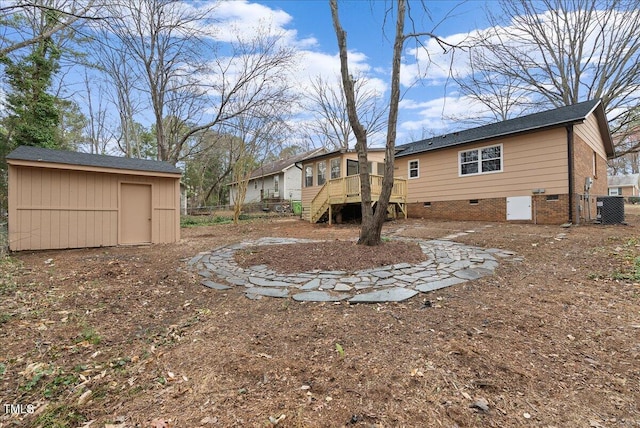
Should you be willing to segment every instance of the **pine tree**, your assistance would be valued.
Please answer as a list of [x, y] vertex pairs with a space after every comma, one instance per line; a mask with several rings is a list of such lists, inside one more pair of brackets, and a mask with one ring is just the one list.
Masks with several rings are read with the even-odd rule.
[[59, 68], [60, 51], [55, 45], [51, 39], [46, 39], [35, 45], [30, 55], [14, 61], [5, 57], [3, 61], [9, 86], [9, 91], [6, 97], [6, 108], [8, 113], [5, 119], [4, 124], [7, 131], [6, 142], [9, 147], [25, 145], [54, 148], [61, 146], [58, 129], [60, 114], [56, 97], [47, 92], [51, 88], [52, 78]]

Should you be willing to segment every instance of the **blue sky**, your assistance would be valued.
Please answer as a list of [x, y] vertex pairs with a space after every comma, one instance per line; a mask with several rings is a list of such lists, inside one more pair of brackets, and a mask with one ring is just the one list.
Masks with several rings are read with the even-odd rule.
[[[333, 81], [339, 74], [338, 50], [328, 0], [268, 0], [260, 1], [235, 0], [224, 2], [216, 8], [220, 39], [245, 31], [248, 36], [258, 28], [271, 27], [273, 31], [285, 33], [284, 42], [296, 48], [300, 53], [302, 68], [296, 73], [301, 92], [306, 84], [318, 75]], [[468, 127], [450, 118], [470, 112], [468, 102], [458, 98], [453, 86], [447, 79], [451, 57], [443, 54], [441, 48], [425, 37], [423, 42], [428, 44], [430, 59], [416, 58], [415, 43], [406, 43], [401, 77], [403, 84], [403, 99], [401, 105], [398, 144]], [[392, 39], [394, 35], [395, 17], [388, 18], [386, 35], [383, 31], [385, 7], [389, 5], [389, 1], [339, 0], [339, 11], [342, 24], [347, 33], [351, 69], [354, 74], [365, 75], [377, 91], [388, 95], [391, 58]], [[422, 7], [422, 2], [414, 1], [410, 4], [417, 31], [428, 31], [455, 43], [476, 29], [483, 27], [485, 1], [443, 1], [425, 1], [429, 9], [427, 14]], [[374, 145], [382, 144], [383, 136], [371, 139]], [[426, 78], [417, 78], [418, 73], [426, 74]]]
[[[404, 84], [403, 101], [401, 105], [398, 143], [408, 142], [428, 136], [466, 127], [445, 116], [456, 116], [459, 110], [469, 108], [464, 102], [458, 103], [453, 85], [445, 79], [450, 57], [444, 55], [440, 64], [436, 61], [426, 71], [428, 78], [416, 80], [414, 73], [426, 70], [412, 59], [412, 48], [415, 44], [407, 43], [402, 78]], [[320, 74], [325, 76], [339, 73], [336, 36], [333, 28], [328, 0], [273, 1], [266, 0], [257, 2], [239, 1], [228, 2], [228, 6], [238, 13], [246, 13], [250, 10], [265, 17], [271, 13], [276, 24], [291, 33], [291, 43], [299, 43], [301, 50], [306, 51], [307, 75]], [[380, 90], [387, 90], [390, 72], [392, 40], [395, 22], [393, 17], [387, 22], [386, 35], [383, 31], [384, 11], [389, 2], [381, 0], [373, 1], [353, 0], [339, 2], [339, 11], [342, 24], [347, 33], [347, 41], [353, 67], [366, 74]], [[477, 28], [483, 28], [485, 1], [443, 1], [427, 1], [428, 13], [423, 10], [421, 2], [411, 2], [412, 14], [418, 31], [428, 31], [451, 40], [462, 37]], [[436, 55], [442, 51], [438, 46], [431, 46]]]

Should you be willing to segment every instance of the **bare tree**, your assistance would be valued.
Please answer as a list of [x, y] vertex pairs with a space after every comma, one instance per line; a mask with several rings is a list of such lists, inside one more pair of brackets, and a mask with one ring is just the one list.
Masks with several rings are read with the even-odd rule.
[[[469, 96], [479, 99], [494, 88], [487, 86], [487, 76], [501, 76], [498, 81], [515, 88], [518, 96], [523, 96], [527, 103], [536, 103], [538, 108], [566, 106], [588, 99], [602, 99], [614, 134], [622, 136], [638, 119], [638, 106], [640, 102], [640, 14], [637, 1], [619, 0], [543, 0], [536, 2], [525, 0], [500, 0], [500, 14], [489, 14], [491, 28], [479, 34], [475, 50], [482, 50], [482, 54], [471, 55], [472, 72], [463, 90]], [[640, 145], [635, 145], [618, 152], [619, 155], [640, 149]]]
[[113, 135], [107, 124], [107, 108], [102, 97], [102, 91], [98, 90], [98, 94], [94, 98], [93, 88], [89, 75], [85, 71], [84, 82], [85, 88], [84, 103], [88, 111], [88, 121], [85, 132], [89, 153], [98, 154], [107, 154], [107, 149], [109, 142], [113, 139]]
[[[12, 4], [3, 4], [0, 8], [0, 23], [4, 25], [4, 30], [0, 37], [0, 57], [21, 49], [41, 42], [64, 30], [70, 30], [76, 24], [85, 20], [99, 19], [96, 12], [100, 9], [100, 3], [94, 0], [82, 1], [69, 0], [60, 1], [34, 0], [16, 2]], [[37, 33], [24, 32], [26, 28], [22, 26], [13, 33], [9, 31], [11, 20], [16, 14], [27, 15], [42, 15], [46, 14], [56, 20], [55, 24], [50, 26], [44, 31]]]
[[346, 33], [342, 27], [339, 18], [337, 0], [330, 0], [333, 23], [337, 38], [340, 55], [341, 73], [349, 121], [356, 139], [356, 147], [360, 169], [362, 222], [358, 244], [373, 246], [380, 244], [382, 227], [385, 220], [394, 179], [394, 165], [398, 107], [400, 95], [400, 68], [402, 51], [405, 39], [404, 30], [404, 24], [406, 9], [405, 0], [397, 0], [397, 15], [392, 64], [391, 91], [387, 124], [387, 135], [385, 149], [385, 162], [383, 182], [379, 199], [374, 213], [371, 202], [371, 186], [368, 168], [368, 161], [367, 154], [368, 150], [367, 131], [360, 121], [357, 110], [357, 105], [354, 87], [355, 83], [348, 69], [348, 61]]
[[477, 69], [478, 65], [486, 62], [486, 57], [487, 52], [481, 49], [469, 49], [468, 53], [469, 57], [468, 62], [471, 71], [466, 75], [462, 76], [454, 70], [452, 77], [459, 87], [461, 94], [472, 102], [477, 102], [487, 110], [487, 115], [479, 115], [474, 112], [457, 116], [444, 116], [450, 119], [476, 125], [506, 120], [516, 116], [526, 114], [530, 111], [535, 110], [536, 106], [532, 103], [528, 92], [518, 86], [519, 82], [512, 76], [503, 74], [481, 67]]
[[254, 111], [249, 115], [243, 115], [236, 118], [235, 127], [236, 134], [240, 143], [237, 158], [233, 168], [233, 180], [236, 185], [236, 191], [234, 195], [234, 224], [238, 224], [239, 218], [243, 207], [248, 185], [252, 171], [265, 160], [270, 148], [281, 141], [286, 128], [284, 121], [279, 120], [280, 113], [268, 107], [258, 112]]
[[[122, 0], [114, 9], [114, 14], [119, 11], [121, 16], [111, 28], [130, 57], [138, 67], [140, 89], [147, 95], [153, 110], [158, 159], [175, 163], [198, 150], [198, 144], [190, 144], [199, 133], [220, 126], [238, 116], [245, 114], [264, 103], [280, 100], [288, 91], [283, 74], [294, 58], [293, 51], [280, 45], [278, 36], [257, 32], [251, 40], [238, 40], [229, 46], [230, 54], [225, 56], [215, 55], [214, 35], [206, 32], [215, 17], [215, 4], [199, 4], [200, 8], [173, 0]], [[188, 127], [168, 128], [167, 117], [179, 118]]]
[[[329, 149], [347, 149], [353, 146], [353, 134], [348, 117], [345, 97], [341, 78], [338, 79], [338, 84], [333, 84], [319, 75], [311, 84], [311, 91], [308, 97], [310, 111], [314, 117], [308, 131], [310, 139], [321, 138], [321, 145]], [[369, 135], [375, 134], [383, 130], [386, 125], [385, 120], [386, 108], [380, 104], [381, 94], [371, 88], [365, 76], [354, 77], [354, 96], [356, 104], [356, 109]]]
[[455, 47], [435, 36], [432, 32], [416, 31], [405, 33], [405, 19], [410, 10], [408, 0], [395, 0], [387, 10], [387, 13], [394, 12], [396, 16], [395, 32], [393, 43], [391, 86], [386, 132], [384, 175], [379, 198], [374, 212], [371, 199], [371, 186], [367, 162], [368, 143], [367, 138], [367, 130], [362, 124], [358, 114], [355, 93], [355, 83], [349, 71], [346, 33], [340, 23], [337, 0], [329, 0], [334, 28], [338, 43], [341, 68], [341, 74], [348, 116], [351, 127], [356, 138], [356, 149], [358, 156], [361, 186], [361, 200], [362, 222], [358, 244], [373, 246], [380, 244], [382, 227], [385, 220], [394, 180], [394, 164], [399, 102], [400, 98], [400, 74], [402, 53], [405, 42], [410, 39], [414, 39], [418, 44], [422, 46], [421, 37], [434, 38], [444, 50]]
[[[113, 107], [113, 111], [117, 112], [116, 124], [112, 125], [112, 141], [116, 143], [119, 151], [126, 157], [142, 158], [146, 155], [140, 133], [140, 127], [135, 118], [143, 111], [143, 98], [138, 83], [144, 78], [126, 50], [120, 49], [114, 44], [95, 43], [95, 63], [104, 76], [104, 82], [99, 84], [101, 87], [99, 91], [100, 95], [104, 94], [107, 100]], [[99, 33], [99, 40], [109, 40], [111, 33], [108, 29], [104, 28]], [[90, 91], [89, 85], [86, 92]]]
[[613, 176], [614, 175], [635, 174], [640, 172], [640, 152], [638, 151], [629, 150], [629, 148], [635, 147], [640, 144], [640, 132], [626, 134], [623, 139], [615, 143], [618, 150], [626, 152], [624, 155], [616, 157], [609, 162], [609, 169]]

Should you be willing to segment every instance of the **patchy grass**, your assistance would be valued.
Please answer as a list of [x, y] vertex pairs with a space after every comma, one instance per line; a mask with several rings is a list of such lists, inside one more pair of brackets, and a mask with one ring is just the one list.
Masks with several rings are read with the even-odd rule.
[[592, 272], [588, 274], [588, 278], [597, 280], [602, 279], [608, 279], [640, 282], [640, 239], [633, 237], [608, 237], [608, 245], [595, 247], [589, 251], [595, 257], [600, 257], [608, 259], [613, 268], [605, 272]]
[[206, 226], [210, 226], [220, 224], [227, 224], [232, 222], [234, 220], [230, 217], [222, 216], [182, 216], [181, 219], [181, 227], [189, 227]]
[[622, 265], [622, 268], [614, 271], [612, 275], [612, 279], [636, 281], [640, 281], [640, 240], [637, 238], [629, 238], [623, 245], [615, 248], [611, 256], [618, 259]]
[[93, 345], [97, 345], [101, 343], [101, 338], [99, 334], [95, 330], [95, 329], [89, 326], [85, 326], [82, 331], [80, 336], [78, 338], [77, 343], [83, 342], [83, 341]]
[[[181, 227], [186, 227], [186, 228], [210, 226], [229, 224], [233, 222], [233, 211], [225, 211], [218, 214], [189, 216], [181, 216]], [[258, 212], [241, 213], [239, 217], [240, 221], [256, 220], [268, 218], [279, 218], [285, 216], [289, 217], [294, 215], [269, 212], [256, 211]]]
[[0, 256], [0, 295], [4, 295], [12, 293], [17, 288], [15, 277], [19, 272], [23, 265], [17, 260], [13, 258], [6, 256]]
[[73, 426], [80, 426], [82, 423], [87, 421], [86, 417], [81, 414], [75, 407], [67, 405], [58, 405], [46, 409], [35, 421], [37, 426], [44, 428], [67, 428]]

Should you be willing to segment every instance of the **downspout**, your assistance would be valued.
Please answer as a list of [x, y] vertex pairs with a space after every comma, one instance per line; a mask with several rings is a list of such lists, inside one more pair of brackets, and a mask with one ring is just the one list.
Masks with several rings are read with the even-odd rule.
[[574, 167], [574, 133], [573, 124], [571, 124], [566, 126], [567, 134], [567, 144], [568, 164], [568, 168], [569, 204], [568, 209], [569, 223], [573, 223], [573, 214], [574, 192], [574, 179], [573, 175]]

